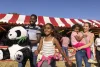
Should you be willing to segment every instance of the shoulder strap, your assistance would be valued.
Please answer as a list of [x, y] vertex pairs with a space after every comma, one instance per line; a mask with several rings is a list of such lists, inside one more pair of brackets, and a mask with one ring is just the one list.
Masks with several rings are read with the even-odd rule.
[[54, 38], [53, 36], [52, 40], [52, 42]]
[[[88, 43], [87, 40], [86, 36], [84, 39], [85, 39], [86, 45]], [[81, 31], [82, 35], [84, 35], [83, 31], [82, 33]]]
[[45, 38], [46, 37], [43, 37], [43, 43]]

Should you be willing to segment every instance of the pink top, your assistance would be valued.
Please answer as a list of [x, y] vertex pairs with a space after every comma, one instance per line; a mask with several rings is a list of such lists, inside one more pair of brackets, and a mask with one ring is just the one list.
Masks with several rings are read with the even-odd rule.
[[83, 33], [83, 34], [88, 36], [84, 38], [79, 42], [86, 44], [90, 42], [88, 41], [92, 40], [90, 39], [94, 37], [94, 34], [90, 32]]
[[81, 37], [82, 35], [82, 33], [81, 32], [77, 33], [73, 31], [71, 35], [71, 44], [73, 45], [77, 45], [75, 44], [79, 43], [76, 39], [75, 37], [76, 35]]
[[70, 44], [70, 39], [67, 37], [63, 37], [61, 38], [62, 46], [67, 47], [68, 47], [69, 42]]

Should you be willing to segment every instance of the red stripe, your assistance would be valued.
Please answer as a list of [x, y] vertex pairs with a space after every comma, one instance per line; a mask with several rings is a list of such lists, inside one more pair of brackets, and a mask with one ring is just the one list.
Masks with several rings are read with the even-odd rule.
[[30, 16], [25, 16], [24, 24], [29, 24], [30, 18]]
[[98, 26], [100, 27], [100, 25], [91, 20], [88, 21], [92, 21], [90, 22], [94, 23]]
[[90, 20], [87, 21], [90, 21], [93, 25], [94, 22]]
[[82, 19], [78, 19], [80, 22], [85, 23]]
[[77, 24], [77, 22], [73, 19], [69, 19], [75, 24]]
[[59, 26], [55, 19], [53, 17], [49, 17], [49, 18], [51, 22], [54, 26]]
[[19, 16], [18, 14], [13, 14], [12, 18], [7, 22], [15, 24]]
[[43, 16], [38, 16], [38, 24], [41, 25], [45, 25], [45, 20], [44, 22]]
[[100, 22], [99, 20], [96, 21]]
[[65, 19], [64, 18], [60, 18], [60, 20], [61, 20], [63, 24], [65, 24], [66, 27], [71, 27], [71, 25], [67, 23]]
[[4, 18], [6, 15], [7, 14], [0, 14], [0, 19]]

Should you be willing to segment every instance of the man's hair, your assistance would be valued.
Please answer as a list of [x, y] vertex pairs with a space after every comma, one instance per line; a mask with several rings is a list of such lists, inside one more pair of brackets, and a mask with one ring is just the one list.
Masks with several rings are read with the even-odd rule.
[[35, 17], [35, 19], [37, 19], [37, 15], [34, 14], [30, 15]]

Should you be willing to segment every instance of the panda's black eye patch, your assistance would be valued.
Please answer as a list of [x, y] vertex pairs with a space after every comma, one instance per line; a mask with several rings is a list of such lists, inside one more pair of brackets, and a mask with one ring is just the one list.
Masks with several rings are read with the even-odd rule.
[[21, 36], [21, 32], [22, 31], [18, 30], [14, 32], [18, 33], [17, 34], [17, 37]]

